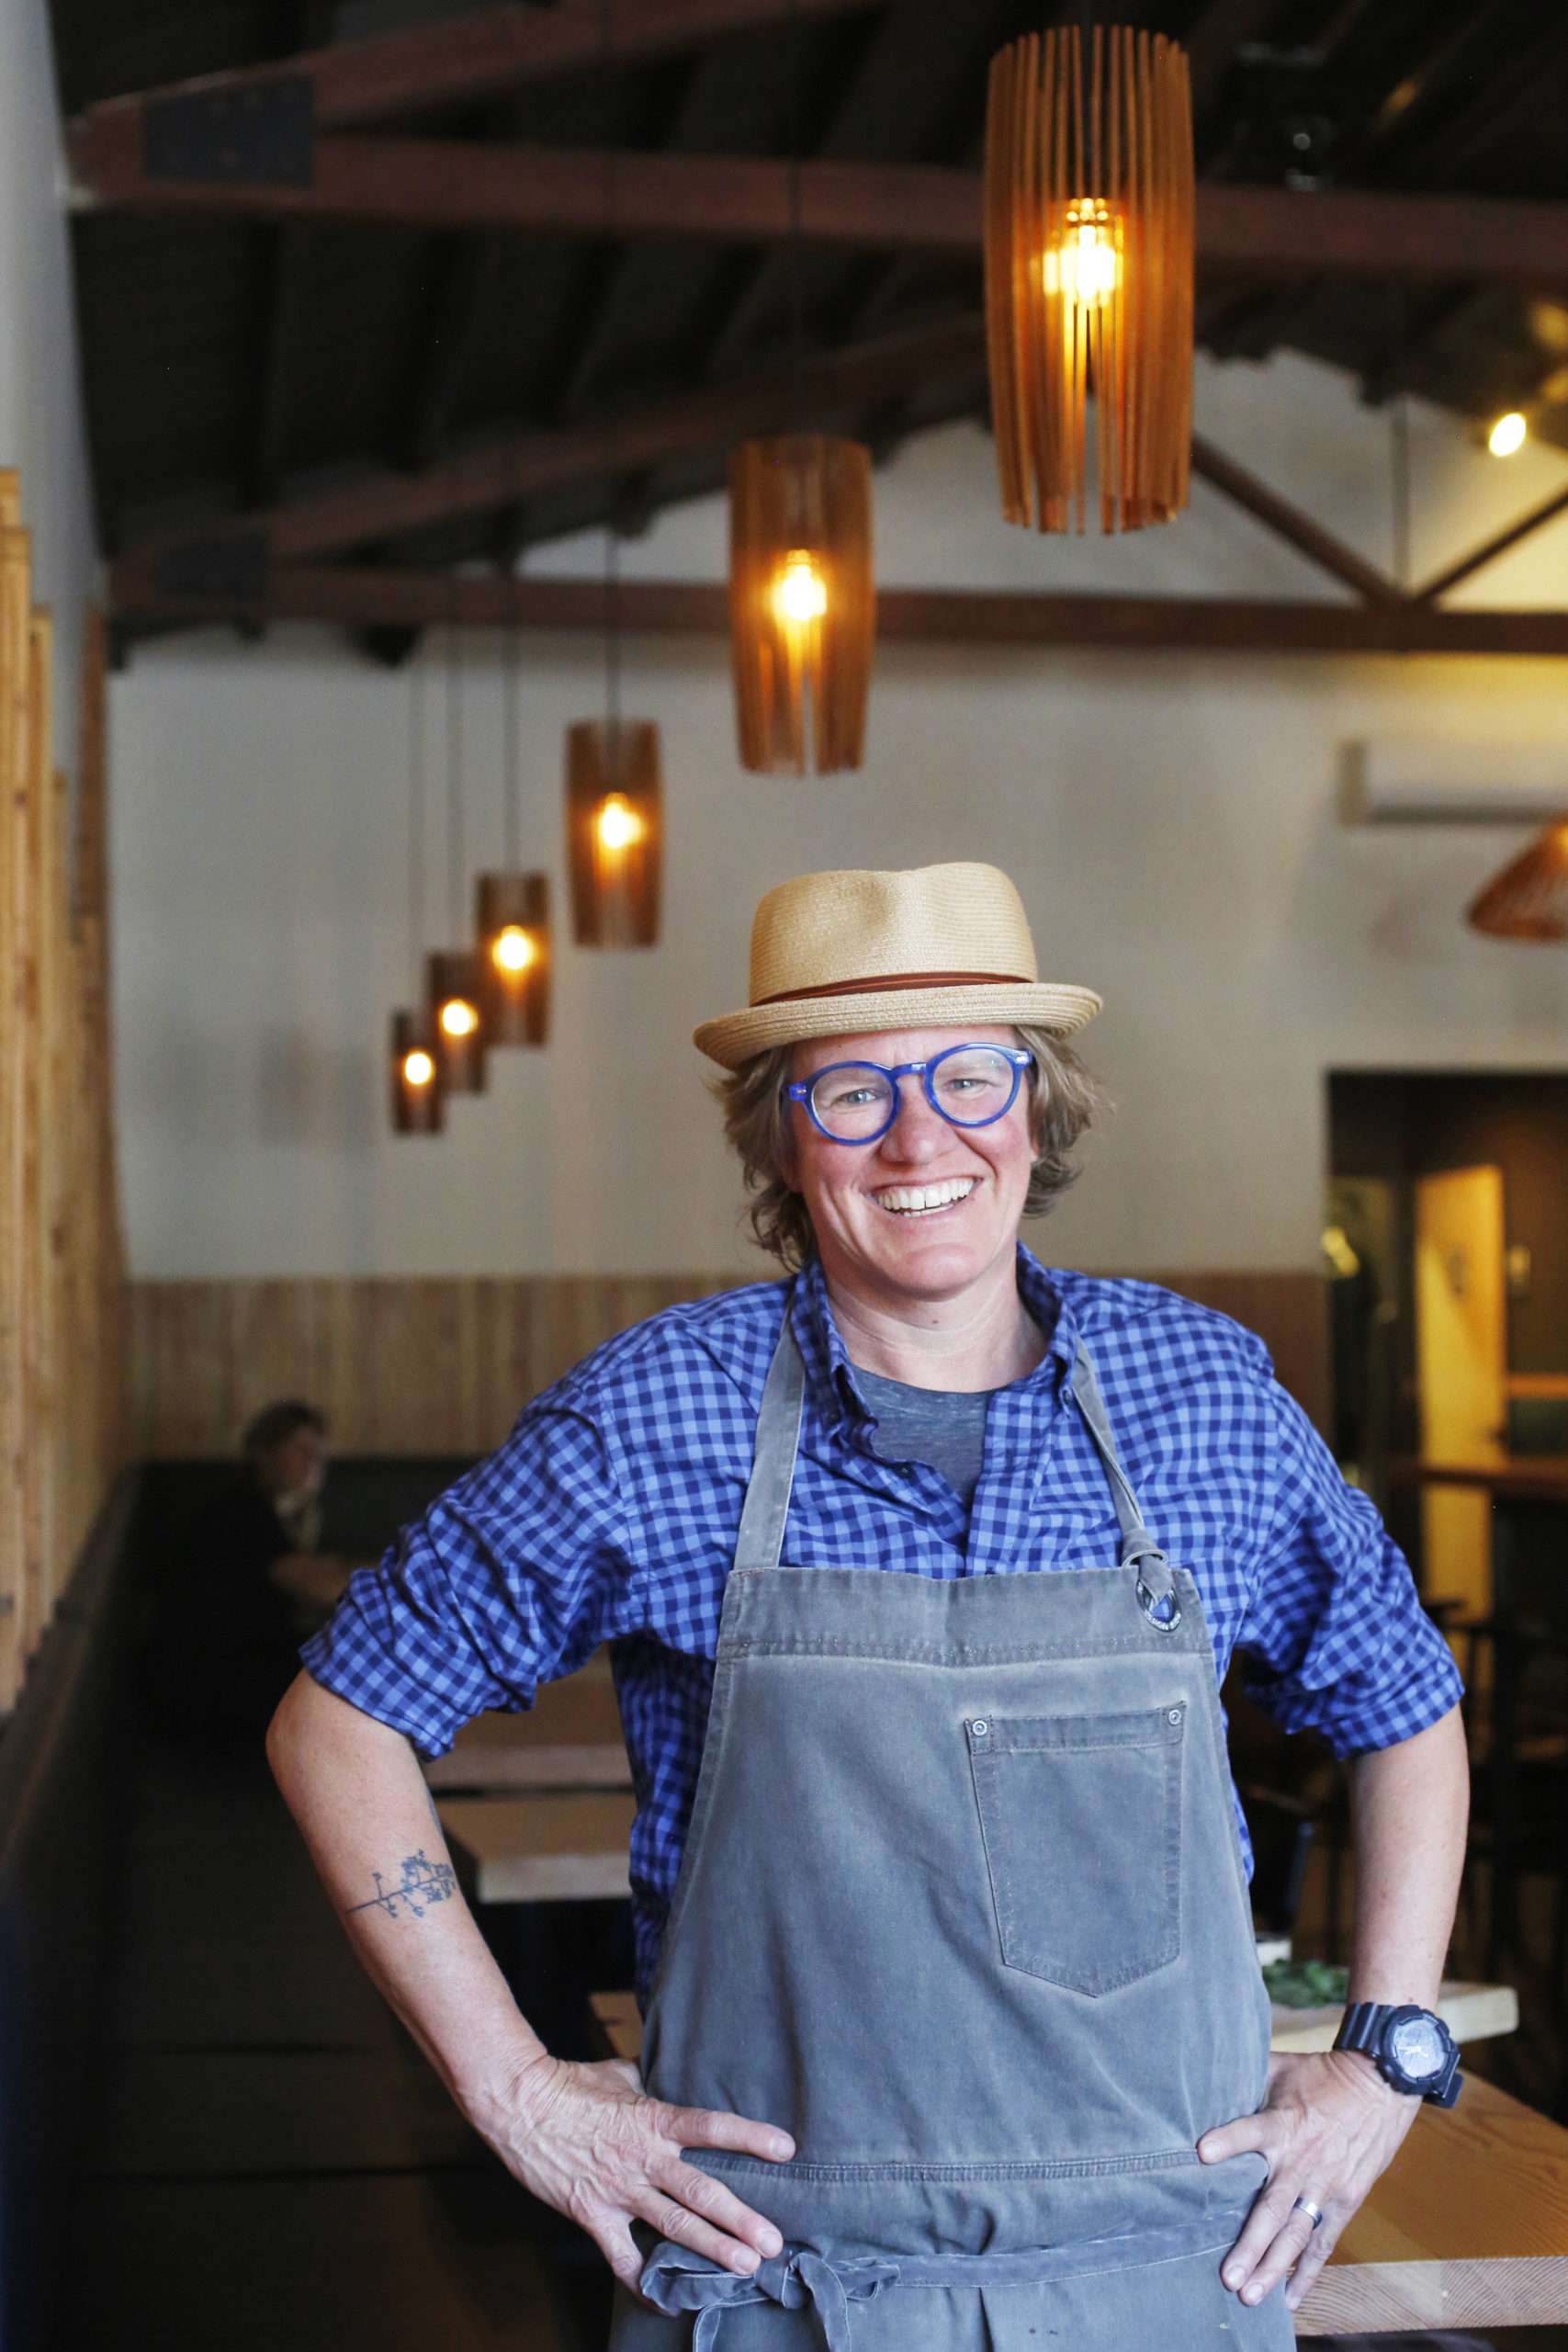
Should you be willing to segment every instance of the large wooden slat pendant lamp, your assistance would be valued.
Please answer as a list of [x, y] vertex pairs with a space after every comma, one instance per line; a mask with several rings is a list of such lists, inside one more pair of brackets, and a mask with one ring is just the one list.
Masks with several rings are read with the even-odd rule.
[[1472, 928], [1489, 936], [1521, 942], [1559, 943], [1568, 940], [1568, 818], [1547, 827], [1521, 855], [1506, 866], [1478, 895], [1466, 912]]
[[443, 1090], [446, 1094], [484, 1092], [487, 1085], [486, 1044], [477, 957], [469, 951], [433, 951], [426, 958], [426, 1002], [430, 1047], [437, 1062]]
[[990, 387], [1002, 507], [1007, 520], [1055, 533], [1084, 528], [1090, 493], [1087, 397], [1095, 397], [1098, 504], [1102, 531], [1127, 530], [1170, 519], [1187, 504], [1193, 345], [1194, 165], [1190, 96], [1185, 52], [1162, 36], [1131, 28], [1069, 26], [1027, 36], [999, 51], [990, 64], [986, 161], [986, 283]]
[[829, 774], [862, 764], [875, 620], [869, 449], [852, 440], [823, 435], [794, 435], [745, 442], [731, 456], [730, 616], [739, 756], [745, 769], [761, 773]]
[[567, 826], [574, 934], [577, 944], [612, 949], [654, 945], [658, 937], [661, 885], [662, 808], [659, 728], [653, 722], [616, 718], [570, 725], [567, 733]]

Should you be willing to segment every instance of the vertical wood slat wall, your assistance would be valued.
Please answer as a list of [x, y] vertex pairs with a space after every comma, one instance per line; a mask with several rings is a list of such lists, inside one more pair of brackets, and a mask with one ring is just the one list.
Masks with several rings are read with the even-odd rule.
[[[482, 1453], [502, 1442], [521, 1407], [600, 1342], [671, 1304], [713, 1295], [731, 1285], [722, 1275], [654, 1278], [558, 1276], [497, 1278], [149, 1281], [130, 1285], [131, 1409], [136, 1456], [171, 1458], [232, 1453], [245, 1419], [273, 1398], [299, 1395], [327, 1412], [333, 1445], [345, 1453]], [[1329, 1386], [1325, 1283], [1315, 1273], [1220, 1272], [1151, 1277], [1257, 1329], [1271, 1351], [1281, 1381], [1324, 1428]]]
[[50, 687], [53, 651], [51, 616], [32, 606], [28, 535], [20, 526], [17, 475], [0, 470], [0, 1714], [13, 1704], [27, 1665], [49, 1623], [76, 1553], [125, 1453], [124, 1283], [116, 1194], [107, 983], [105, 648], [101, 616], [89, 614], [82, 699], [81, 775], [73, 840], [67, 784], [54, 763]]

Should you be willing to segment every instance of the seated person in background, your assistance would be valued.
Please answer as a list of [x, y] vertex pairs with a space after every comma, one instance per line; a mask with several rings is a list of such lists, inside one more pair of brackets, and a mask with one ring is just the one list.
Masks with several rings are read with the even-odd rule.
[[146, 1657], [145, 1689], [155, 1721], [162, 1730], [209, 1737], [259, 1736], [299, 1668], [298, 1643], [325, 1620], [348, 1581], [354, 1564], [320, 1554], [321, 1493], [326, 1471], [325, 1421], [319, 1410], [299, 1400], [274, 1402], [254, 1417], [243, 1434], [244, 1466], [183, 1531], [166, 1566]]

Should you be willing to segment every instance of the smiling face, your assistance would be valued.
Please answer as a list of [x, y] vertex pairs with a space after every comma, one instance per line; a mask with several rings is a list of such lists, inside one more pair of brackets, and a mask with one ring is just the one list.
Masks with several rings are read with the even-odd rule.
[[[1032, 1163], [1027, 1082], [1005, 1116], [984, 1127], [960, 1130], [931, 1109], [918, 1077], [899, 1080], [899, 1113], [886, 1134], [871, 1145], [839, 1144], [818, 1131], [801, 1102], [790, 1105], [791, 1185], [806, 1198], [829, 1284], [886, 1308], [952, 1301], [988, 1282], [1013, 1283], [1013, 1251]], [[1016, 1046], [1016, 1035], [1009, 1026], [978, 1026], [837, 1036], [810, 1042], [795, 1048], [790, 1077], [803, 1083], [832, 1064], [859, 1059], [886, 1067], [931, 1059], [950, 1047], [972, 1042]]]

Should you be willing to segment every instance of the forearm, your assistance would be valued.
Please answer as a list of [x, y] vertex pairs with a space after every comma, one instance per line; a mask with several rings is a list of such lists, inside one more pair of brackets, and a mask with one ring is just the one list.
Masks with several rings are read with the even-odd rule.
[[1349, 1977], [1349, 1999], [1436, 2007], [1453, 1919], [1465, 1846], [1469, 1795], [1468, 1762], [1461, 1718], [1456, 1708], [1436, 1724], [1391, 1748], [1359, 1758], [1351, 1770], [1351, 1804], [1357, 1876], [1354, 1936]]
[[268, 1736], [268, 1754], [280, 1787], [362, 1962], [474, 2121], [484, 2130], [499, 2109], [509, 2105], [523, 2076], [544, 2052], [521, 2014], [458, 1889], [444, 1838], [412, 1748], [405, 1739], [301, 1674], [287, 1694]]

